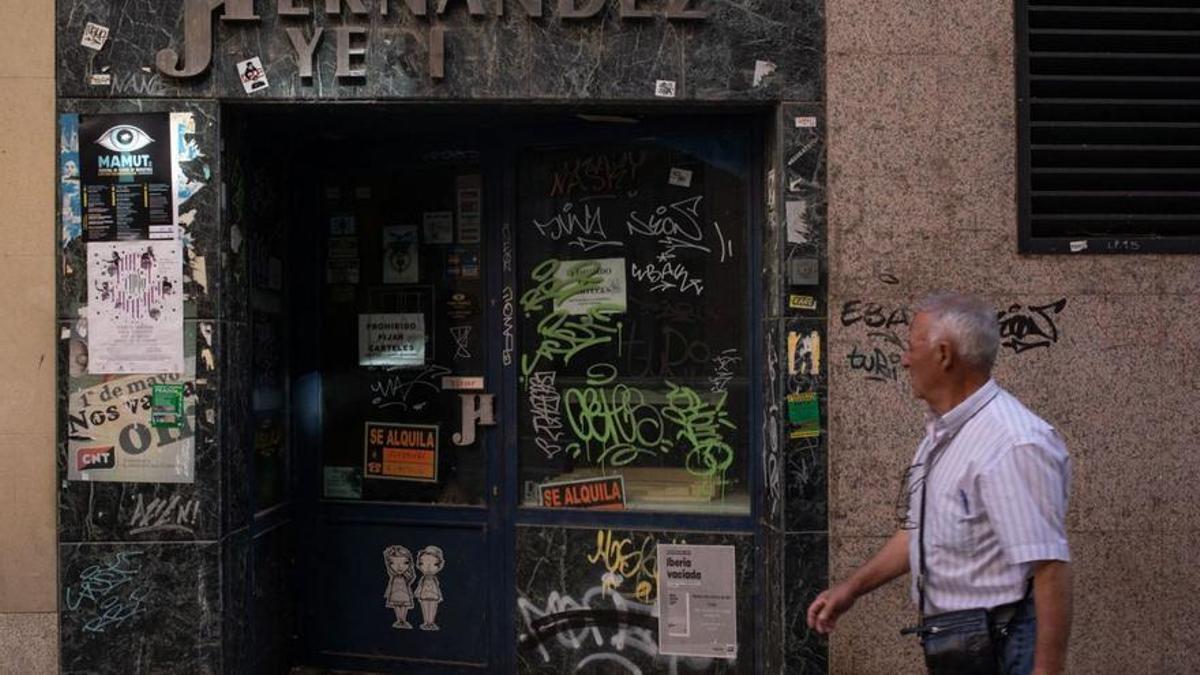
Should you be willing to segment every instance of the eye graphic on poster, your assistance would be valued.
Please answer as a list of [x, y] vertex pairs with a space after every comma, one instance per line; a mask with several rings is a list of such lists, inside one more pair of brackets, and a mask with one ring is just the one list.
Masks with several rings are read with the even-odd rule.
[[[395, 617], [392, 628], [408, 630], [414, 628], [408, 620], [408, 614], [419, 601], [422, 621], [419, 628], [425, 631], [440, 631], [436, 621], [438, 606], [443, 600], [438, 576], [446, 563], [441, 547], [429, 545], [421, 549], [415, 557], [407, 547], [400, 545], [391, 545], [383, 550], [385, 568], [389, 578], [384, 592], [385, 606], [392, 609]], [[417, 579], [418, 570], [422, 576]]]
[[383, 283], [416, 283], [418, 279], [418, 245], [417, 236], [418, 228], [414, 226], [392, 226], [383, 228]]

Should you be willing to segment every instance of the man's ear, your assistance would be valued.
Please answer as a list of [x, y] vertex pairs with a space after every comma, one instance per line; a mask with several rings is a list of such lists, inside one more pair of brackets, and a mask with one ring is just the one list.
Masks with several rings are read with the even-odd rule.
[[954, 351], [952, 346], [949, 342], [941, 341], [936, 344], [936, 354], [938, 366], [944, 371], [948, 371], [953, 367]]

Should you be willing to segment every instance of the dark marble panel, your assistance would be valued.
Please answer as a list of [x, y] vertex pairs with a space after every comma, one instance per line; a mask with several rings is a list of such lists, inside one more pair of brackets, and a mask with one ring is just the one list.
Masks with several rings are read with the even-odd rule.
[[[698, 99], [774, 100], [819, 101], [824, 96], [824, 0], [729, 0], [703, 3], [709, 10], [709, 18], [685, 34], [687, 96]], [[761, 77], [755, 85], [756, 67]]]
[[220, 542], [222, 562], [222, 672], [229, 675], [253, 672], [254, 655], [256, 650], [251, 631], [250, 594], [252, 579], [250, 535], [247, 528], [221, 538]]
[[[591, 19], [565, 21], [555, 16], [557, 3], [544, 0], [545, 17], [529, 18], [512, 0], [504, 17], [495, 17], [496, 2], [485, 2], [487, 17], [469, 17], [465, 2], [451, 3], [445, 15], [435, 20], [413, 16], [402, 3], [390, 0], [388, 16], [380, 15], [378, 2], [367, 2], [367, 15], [278, 17], [274, 3], [255, 3], [260, 19], [234, 23], [220, 20], [221, 9], [210, 17], [213, 34], [209, 67], [199, 76], [182, 81], [159, 73], [155, 66], [157, 52], [167, 48], [183, 52], [182, 2], [162, 3], [107, 0], [63, 0], [58, 9], [59, 95], [74, 97], [216, 97], [224, 99], [476, 99], [572, 98], [654, 100], [656, 79], [676, 82], [676, 99], [729, 100], [819, 100], [822, 91], [823, 7], [819, 0], [737, 0], [701, 3], [710, 15], [701, 21], [668, 21], [661, 16], [667, 0], [640, 0], [639, 5], [657, 13], [650, 19], [620, 19], [616, 0]], [[365, 28], [366, 37], [354, 36], [351, 46], [366, 50], [361, 59], [366, 77], [336, 77], [339, 35], [349, 28]], [[238, 78], [236, 63], [255, 57], [262, 61], [269, 86], [247, 94]], [[316, 40], [311, 78], [300, 78], [300, 57], [286, 31], [296, 28], [304, 40]], [[445, 78], [434, 81], [430, 71], [433, 24], [445, 29]], [[79, 45], [80, 38], [88, 21], [110, 28], [109, 42], [99, 53]], [[91, 84], [96, 73], [111, 75], [109, 84]]]
[[253, 608], [252, 615], [254, 642], [254, 652], [246, 667], [256, 673], [274, 673], [285, 672], [290, 664], [292, 642], [297, 630], [295, 571], [295, 545], [293, 524], [287, 523], [255, 536], [253, 543]]
[[[181, 162], [190, 196], [179, 204], [180, 238], [183, 244], [184, 313], [187, 318], [211, 319], [217, 317], [220, 277], [220, 223], [218, 215], [220, 188], [218, 110], [217, 102], [157, 100], [156, 99], [98, 100], [59, 99], [59, 114], [104, 115], [138, 112], [191, 113], [195, 134], [184, 134], [184, 140], [195, 142], [191, 149], [199, 155]], [[86, 233], [60, 242], [61, 263], [59, 267], [57, 309], [60, 318], [70, 320], [86, 315], [88, 296], [86, 250]], [[69, 139], [60, 138], [60, 145]]]
[[621, 23], [613, 11], [600, 18], [570, 22], [548, 21], [529, 26], [527, 60], [535, 98], [616, 99], [656, 99], [656, 83], [660, 80], [674, 82], [676, 99], [690, 98], [684, 71], [685, 34], [695, 29], [687, 26], [669, 25], [661, 19]]
[[829, 538], [823, 533], [806, 533], [802, 534], [785, 534], [785, 554], [786, 566], [784, 586], [786, 597], [784, 620], [785, 624], [784, 647], [785, 673], [801, 675], [825, 674], [829, 666], [829, 650], [828, 639], [808, 628], [808, 606], [829, 583]]
[[[179, 50], [183, 39], [183, 1], [161, 2], [150, 0], [119, 2], [115, 0], [58, 0], [57, 5], [56, 36], [57, 52], [57, 88], [59, 97], [111, 97], [115, 98], [168, 97], [208, 97], [213, 91], [211, 81], [206, 75], [184, 83], [160, 74], [155, 67], [155, 56], [158, 50], [169, 47]], [[94, 23], [109, 29], [108, 41], [100, 51], [94, 51], [80, 44], [87, 23]], [[91, 77], [97, 74], [108, 74], [111, 80], [109, 84], [93, 85]]]
[[[102, 376], [79, 374], [86, 363], [86, 341], [80, 337], [78, 323], [60, 323], [59, 358], [58, 451], [58, 517], [60, 542], [180, 540], [216, 540], [219, 532], [220, 499], [218, 433], [218, 360], [220, 333], [211, 322], [186, 321], [185, 326], [185, 356], [195, 361], [195, 376], [179, 381], [194, 383], [195, 404], [183, 429], [152, 429], [145, 424], [144, 406], [148, 406], [149, 386], [144, 386], [147, 376], [117, 376], [104, 380]], [[117, 471], [124, 461], [145, 458], [143, 453], [190, 438], [195, 449], [192, 483], [82, 481], [69, 479], [70, 448], [114, 445]], [[140, 411], [138, 417], [129, 414], [130, 406]]]
[[797, 284], [795, 279], [789, 279], [788, 293], [809, 296], [816, 301], [816, 309], [787, 309], [789, 316], [828, 316], [828, 260], [826, 164], [826, 148], [827, 130], [822, 106], [818, 104], [788, 104], [781, 105], [780, 131], [782, 139], [783, 172], [781, 176], [781, 190], [782, 194], [781, 215], [786, 225], [790, 202], [794, 220], [801, 217], [803, 227], [807, 232], [802, 243], [786, 243], [785, 257], [788, 264], [795, 264], [801, 261], [815, 262], [818, 268], [816, 283]]
[[785, 625], [785, 672], [798, 675], [823, 674], [828, 671], [828, 640], [808, 628], [806, 615], [808, 604], [828, 585], [828, 536], [821, 533], [785, 534], [785, 582], [784, 587], [786, 595], [784, 619]]
[[784, 133], [780, 126], [780, 110], [777, 106], [769, 115], [764, 136], [763, 159], [762, 263], [763, 267], [762, 288], [765, 318], [774, 318], [782, 315], [782, 298], [784, 294], [783, 258], [784, 248], [782, 198], [783, 156], [784, 148], [782, 144]]
[[828, 531], [828, 459], [826, 435], [815, 438], [789, 439], [785, 453], [784, 482], [786, 528], [788, 532], [813, 531]]
[[60, 544], [60, 654], [63, 673], [218, 673], [221, 669], [221, 604], [218, 544], [129, 544]]
[[781, 530], [784, 505], [785, 468], [784, 441], [786, 437], [786, 411], [783, 396], [786, 362], [780, 360], [784, 353], [780, 345], [787, 346], [782, 336], [780, 320], [764, 320], [763, 325], [763, 356], [765, 369], [763, 375], [763, 465], [762, 520], [770, 527]]
[[252, 402], [250, 393], [253, 374], [250, 368], [250, 333], [248, 324], [222, 322], [220, 326], [224, 337], [222, 358], [223, 370], [220, 406], [222, 456], [221, 473], [223, 503], [222, 522], [225, 532], [231, 532], [249, 526], [252, 514], [252, 468], [253, 426], [250, 418]]
[[[518, 634], [518, 671], [524, 673], [606, 673], [623, 666], [622, 672], [663, 673], [755, 673], [757, 599], [754, 594], [755, 546], [751, 536], [707, 533], [518, 527], [516, 579], [518, 599], [515, 622]], [[739, 658], [735, 661], [658, 655], [655, 548], [658, 542], [731, 545], [736, 547]], [[630, 623], [605, 621], [548, 632], [537, 619], [572, 610], [593, 610], [602, 616], [613, 611], [631, 615]]]
[[781, 620], [784, 615], [784, 604], [786, 599], [785, 582], [785, 540], [782, 532], [768, 531], [764, 537], [762, 595], [760, 603], [760, 615], [763, 621], [761, 633], [757, 641], [762, 654], [763, 673], [776, 673], [783, 672], [784, 644], [787, 638]]

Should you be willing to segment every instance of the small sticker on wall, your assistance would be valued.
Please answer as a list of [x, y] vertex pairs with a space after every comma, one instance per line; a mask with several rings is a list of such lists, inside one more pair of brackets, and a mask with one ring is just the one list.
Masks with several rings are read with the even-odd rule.
[[1074, 253], [1078, 253], [1087, 250], [1088, 246], [1088, 242], [1085, 240], [1079, 240], [1069, 242], [1070, 252]]
[[83, 47], [97, 51], [100, 51], [105, 45], [109, 36], [110, 28], [92, 22], [88, 22], [85, 26], [80, 43]]
[[686, 188], [690, 187], [692, 183], [693, 172], [689, 170], [677, 168], [672, 168], [669, 173], [669, 177], [668, 181], [670, 185]]
[[762, 60], [755, 61], [753, 80], [753, 87], [760, 87], [765, 79], [776, 72], [777, 66], [774, 62]]
[[242, 61], [236, 64], [238, 74], [244, 90], [247, 94], [267, 88], [269, 86], [266, 75], [259, 57], [255, 57]]
[[184, 385], [171, 383], [156, 383], [151, 386], [151, 426], [157, 428], [182, 428], [184, 424]]
[[372, 194], [372, 190], [370, 186], [361, 185], [355, 187], [355, 198], [362, 200], [370, 199]]
[[796, 128], [815, 128], [817, 125], [817, 118], [814, 116], [801, 116], [794, 118], [794, 124]]
[[89, 76], [88, 81], [89, 85], [94, 86], [111, 86], [112, 82], [112, 77], [110, 73], [95, 73]]
[[816, 298], [810, 295], [789, 294], [788, 299], [788, 305], [789, 309], [802, 310], [808, 310], [812, 311], [817, 309], [817, 302]]
[[811, 228], [807, 220], [807, 202], [803, 200], [788, 200], [785, 205], [785, 213], [787, 229], [787, 242], [793, 244], [804, 244], [809, 242], [811, 238]]
[[674, 98], [676, 95], [676, 82], [669, 80], [657, 80], [655, 86], [655, 96], [665, 98]]
[[789, 434], [790, 438], [812, 438], [820, 435], [820, 418], [818, 398], [814, 391], [787, 395], [787, 407], [788, 419], [791, 429]]
[[789, 332], [787, 338], [788, 362], [788, 371], [790, 375], [798, 375], [819, 376], [821, 371], [821, 341], [820, 334], [815, 330], [806, 335], [794, 332]]
[[483, 376], [444, 376], [442, 379], [442, 390], [466, 391], [479, 390], [484, 389], [485, 381]]

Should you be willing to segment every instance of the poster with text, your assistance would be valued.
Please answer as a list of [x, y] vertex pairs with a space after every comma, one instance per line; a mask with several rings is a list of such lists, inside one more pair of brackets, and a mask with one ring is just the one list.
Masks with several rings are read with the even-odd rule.
[[[143, 374], [116, 376], [83, 375], [69, 379], [67, 421], [67, 479], [74, 481], [185, 483], [194, 482], [195, 413], [196, 406], [194, 350], [190, 350], [182, 372], [155, 375]], [[179, 427], [155, 427], [152, 423], [152, 391], [155, 385], [182, 385], [184, 414]], [[196, 344], [194, 334], [188, 344]]]
[[456, 177], [456, 208], [458, 220], [458, 238], [460, 243], [469, 244], [481, 242], [482, 222], [481, 218], [482, 202], [482, 183], [480, 175], [464, 175]]
[[438, 427], [433, 425], [401, 424], [366, 422], [365, 428], [364, 477], [423, 482], [437, 482], [438, 436]]
[[425, 346], [426, 340], [424, 314], [419, 313], [397, 313], [393, 314], [359, 314], [359, 366], [420, 366], [425, 364]]
[[656, 559], [659, 583], [659, 653], [666, 655], [735, 659], [737, 655], [735, 550], [733, 546], [659, 544], [656, 548]]
[[383, 240], [382, 283], [415, 283], [419, 280], [418, 271], [418, 227], [405, 225], [384, 227], [382, 232]]
[[171, 240], [177, 238], [176, 229], [170, 121], [169, 113], [146, 113], [113, 115], [85, 115], [80, 117], [79, 136], [80, 172], [83, 202], [83, 224], [89, 241]]
[[178, 373], [184, 370], [182, 274], [181, 244], [177, 241], [144, 242], [90, 242], [87, 247], [88, 269], [88, 372], [95, 374], [122, 373]]

